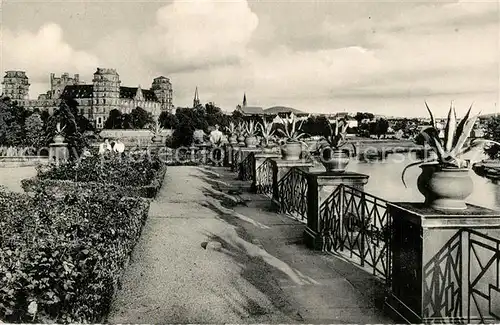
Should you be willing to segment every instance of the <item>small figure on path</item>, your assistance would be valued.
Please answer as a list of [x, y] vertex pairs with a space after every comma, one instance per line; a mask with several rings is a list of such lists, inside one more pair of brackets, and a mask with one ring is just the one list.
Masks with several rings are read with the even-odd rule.
[[223, 133], [219, 130], [219, 126], [217, 123], [214, 130], [210, 133], [210, 135], [209, 139], [212, 145], [212, 150], [211, 157], [215, 165], [222, 165], [222, 150], [220, 147], [223, 135]]

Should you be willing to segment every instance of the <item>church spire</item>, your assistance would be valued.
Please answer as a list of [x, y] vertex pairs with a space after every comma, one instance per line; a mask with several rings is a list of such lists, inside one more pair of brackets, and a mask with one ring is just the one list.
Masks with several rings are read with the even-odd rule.
[[200, 102], [198, 93], [198, 89], [196, 86], [194, 97], [193, 104], [193, 108], [195, 108], [200, 105]]
[[246, 107], [247, 103], [246, 97], [246, 93], [244, 93], [243, 102], [243, 107]]

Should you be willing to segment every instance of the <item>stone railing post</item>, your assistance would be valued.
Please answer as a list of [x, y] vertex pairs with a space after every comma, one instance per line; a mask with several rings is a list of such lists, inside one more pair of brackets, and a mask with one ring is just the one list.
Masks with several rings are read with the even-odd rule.
[[[308, 173], [308, 190], [307, 197], [308, 205], [307, 226], [304, 235], [305, 244], [310, 248], [316, 250], [324, 250], [324, 235], [321, 228], [321, 216], [320, 212], [321, 205], [341, 184], [353, 187], [363, 192], [365, 184], [367, 184], [369, 176], [364, 174], [349, 172], [338, 173], [330, 172]], [[339, 209], [343, 214], [343, 208]], [[337, 202], [337, 204], [342, 204], [342, 202]]]
[[259, 167], [267, 160], [265, 159], [277, 159], [281, 158], [281, 154], [277, 153], [264, 153], [260, 152], [254, 154], [253, 169], [252, 191], [256, 191], [257, 188], [264, 184], [260, 184], [261, 177], [260, 175], [260, 171]]
[[[500, 257], [499, 253], [500, 239], [500, 212], [473, 205], [467, 205], [467, 210], [445, 211], [434, 210], [421, 203], [398, 202], [388, 204], [388, 213], [392, 220], [391, 231], [389, 267], [391, 271], [391, 290], [386, 299], [386, 304], [388, 311], [408, 322], [415, 323], [480, 323], [498, 322], [500, 318], [500, 289], [498, 285]], [[496, 259], [492, 260], [493, 255], [496, 250]], [[479, 281], [474, 285], [476, 277]]]

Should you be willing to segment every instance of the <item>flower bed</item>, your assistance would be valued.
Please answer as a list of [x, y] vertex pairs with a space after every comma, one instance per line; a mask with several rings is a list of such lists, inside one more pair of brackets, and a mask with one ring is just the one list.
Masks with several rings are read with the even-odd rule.
[[38, 168], [37, 177], [20, 181], [25, 192], [39, 191], [39, 187], [71, 188], [75, 186], [84, 187], [83, 183], [89, 183], [87, 186], [91, 189], [99, 187], [104, 183], [123, 196], [139, 196], [149, 198], [154, 198], [158, 192], [162, 185], [167, 166], [156, 156], [151, 157], [143, 156], [144, 157], [128, 155], [120, 156], [111, 154], [109, 155], [88, 157], [77, 162], [70, 162], [46, 168], [42, 167]]
[[115, 192], [116, 188], [95, 183], [92, 188], [89, 184], [76, 183], [64, 187], [64, 191], [38, 191], [33, 196], [17, 193], [0, 192], [0, 319], [5, 322], [57, 322], [61, 323], [78, 322], [104, 322], [119, 279], [130, 254], [139, 237], [148, 214], [149, 202], [142, 198], [125, 197]]

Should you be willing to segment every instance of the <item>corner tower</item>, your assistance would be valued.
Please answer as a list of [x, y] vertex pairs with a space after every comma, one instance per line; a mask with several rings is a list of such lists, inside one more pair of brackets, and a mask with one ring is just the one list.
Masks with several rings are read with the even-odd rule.
[[102, 128], [111, 110], [120, 108], [120, 82], [119, 76], [115, 69], [96, 68], [98, 70], [94, 73], [93, 84], [93, 89], [92, 108], [91, 119], [93, 119], [97, 128]]
[[172, 100], [173, 94], [173, 88], [170, 79], [163, 76], [161, 76], [154, 79], [152, 85], [151, 89], [155, 94], [158, 100], [161, 104], [161, 111], [165, 111], [173, 113], [173, 98]]

